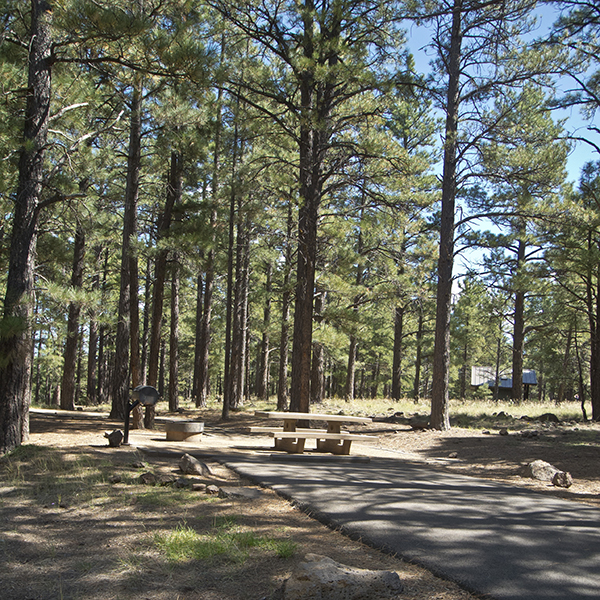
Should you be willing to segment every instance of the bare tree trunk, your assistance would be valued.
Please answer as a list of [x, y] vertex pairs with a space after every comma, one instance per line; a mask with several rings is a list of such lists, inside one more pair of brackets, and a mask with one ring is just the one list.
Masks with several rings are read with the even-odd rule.
[[355, 375], [355, 365], [356, 361], [358, 344], [355, 336], [351, 334], [348, 356], [347, 373], [345, 391], [345, 399], [347, 403], [354, 399]]
[[202, 400], [200, 377], [200, 373], [202, 366], [203, 353], [202, 342], [203, 316], [203, 283], [202, 272], [197, 275], [196, 292], [196, 303], [195, 326], [194, 361], [194, 365], [192, 383], [192, 396], [195, 400], [196, 407], [205, 407], [207, 402]]
[[[209, 375], [209, 362], [211, 338], [212, 307], [215, 271], [215, 250], [217, 215], [217, 202], [220, 185], [220, 165], [222, 122], [222, 89], [219, 87], [217, 98], [217, 115], [215, 127], [215, 133], [212, 183], [211, 187], [212, 203], [210, 222], [213, 234], [211, 247], [208, 253], [205, 272], [204, 301], [198, 352], [199, 353], [198, 372], [196, 387], [196, 406], [206, 406], [208, 399]], [[223, 57], [225, 42], [223, 37], [221, 44], [221, 52]]]
[[[69, 306], [67, 329], [67, 336], [65, 345], [63, 373], [61, 389], [60, 406], [62, 410], [75, 410], [75, 381], [78, 341], [79, 341], [79, 320], [81, 309], [80, 301], [72, 301]], [[80, 290], [83, 283], [83, 272], [85, 253], [85, 233], [79, 221], [76, 227], [74, 243], [74, 254], [71, 283], [73, 290]]]
[[263, 331], [260, 349], [259, 357], [256, 380], [256, 394], [257, 398], [268, 401], [268, 383], [269, 365], [270, 337], [269, 333], [271, 313], [272, 266], [270, 262], [266, 266], [266, 283], [265, 290], [266, 296], [263, 317]]
[[112, 406], [110, 416], [114, 419], [124, 419], [129, 397], [130, 377], [131, 315], [131, 267], [133, 262], [131, 257], [132, 247], [136, 233], [137, 209], [141, 157], [142, 89], [141, 81], [136, 80], [133, 90], [131, 104], [130, 131], [125, 198], [124, 221], [123, 227], [118, 318], [114, 362]]
[[436, 303], [436, 316], [432, 384], [432, 394], [430, 424], [432, 428], [440, 430], [450, 429], [449, 412], [450, 331], [452, 280], [454, 249], [454, 231], [457, 154], [457, 136], [458, 132], [460, 61], [462, 42], [462, 0], [455, 0], [454, 4], [448, 61], [448, 73], [449, 77], [447, 96], [442, 187], [439, 256], [438, 261], [438, 277]]
[[325, 389], [325, 374], [324, 370], [325, 364], [325, 354], [323, 345], [319, 342], [313, 342], [313, 349], [311, 373], [311, 404], [319, 404], [323, 402]]
[[[525, 292], [521, 290], [518, 283], [515, 293], [513, 333], [512, 374], [512, 401], [519, 403], [523, 400], [523, 364], [524, 332], [525, 328], [524, 319]], [[523, 240], [519, 240], [518, 245], [517, 257], [516, 278], [518, 282], [519, 275], [524, 266], [526, 245]]]
[[169, 355], [169, 391], [168, 395], [169, 409], [172, 412], [176, 412], [179, 407], [179, 402], [178, 398], [179, 394], [178, 376], [179, 358], [179, 265], [175, 256], [173, 263], [171, 294], [171, 315], [170, 332]]
[[[148, 362], [148, 385], [157, 387], [159, 374], [159, 364], [161, 348], [162, 319], [164, 296], [164, 289], [167, 267], [168, 249], [164, 248], [159, 253], [156, 260], [154, 278], [150, 342]], [[172, 151], [171, 156], [169, 175], [169, 183], [167, 190], [165, 206], [158, 225], [158, 241], [163, 240], [168, 234], [171, 225], [174, 206], [181, 197], [182, 189], [182, 159], [178, 153]], [[155, 408], [151, 406], [146, 408], [144, 421], [147, 428], [153, 428]]]
[[282, 300], [282, 310], [279, 371], [277, 390], [278, 401], [277, 402], [277, 409], [280, 411], [287, 409], [289, 399], [288, 388], [288, 365], [289, 343], [289, 327], [291, 292], [289, 288], [290, 282], [291, 259], [292, 251], [290, 240], [292, 235], [292, 207], [290, 201], [288, 205], [287, 228], [287, 233], [285, 251], [285, 259], [283, 289]]
[[[324, 399], [325, 380], [324, 377], [324, 368], [325, 354], [323, 345], [319, 342], [313, 342], [313, 346], [311, 370], [310, 392], [311, 396], [310, 400], [312, 404], [322, 403]], [[320, 289], [315, 298], [315, 320], [320, 322], [322, 319], [327, 297], [327, 292]]]
[[239, 218], [238, 223], [235, 290], [232, 326], [231, 367], [229, 381], [229, 408], [234, 409], [243, 403], [245, 371], [247, 320], [247, 306], [249, 275], [249, 237], [248, 224]]
[[398, 306], [395, 308], [394, 331], [393, 356], [392, 377], [392, 389], [391, 393], [392, 399], [398, 401], [402, 396], [402, 366], [403, 344], [403, 331], [405, 306]]
[[141, 382], [147, 382], [148, 352], [148, 344], [150, 324], [151, 297], [152, 289], [151, 281], [152, 269], [152, 261], [150, 256], [148, 256], [146, 264], [144, 291], [144, 299], [143, 322], [141, 348]]
[[226, 320], [225, 345], [223, 398], [222, 415], [222, 420], [228, 420], [233, 392], [232, 387], [233, 383], [232, 370], [232, 328], [233, 313], [234, 259], [235, 223], [235, 189], [233, 185], [230, 200], [229, 223], [227, 281]]
[[25, 111], [22, 147], [19, 158], [19, 175], [14, 207], [9, 264], [4, 303], [3, 324], [7, 332], [0, 344], [0, 454], [6, 453], [29, 439], [29, 410], [31, 399], [31, 317], [33, 309], [34, 266], [40, 198], [42, 190], [44, 154], [47, 146], [47, 135], [50, 112], [51, 80], [51, 5], [44, 0], [31, 0], [31, 30], [28, 61], [27, 101]]
[[378, 387], [378, 382], [380, 374], [380, 356], [378, 353], [373, 369], [373, 373], [371, 391], [371, 398], [374, 399], [377, 397]]
[[559, 387], [557, 395], [557, 403], [562, 403], [565, 399], [566, 380], [570, 371], [570, 358], [573, 335], [573, 326], [571, 322], [567, 334], [567, 338], [565, 346], [565, 350], [562, 363], [562, 368], [563, 376], [559, 384]]
[[420, 397], [420, 387], [421, 383], [420, 380], [421, 376], [422, 358], [423, 328], [423, 309], [419, 305], [418, 312], [418, 324], [416, 342], [415, 374], [413, 385], [413, 398], [416, 403]]
[[[87, 379], [87, 394], [88, 402], [93, 405], [98, 404], [98, 354], [99, 332], [96, 309], [92, 308], [90, 316], [88, 346]], [[94, 253], [94, 272], [91, 287], [93, 292], [98, 292], [100, 288], [100, 280], [99, 271], [102, 252], [102, 246], [96, 246]]]

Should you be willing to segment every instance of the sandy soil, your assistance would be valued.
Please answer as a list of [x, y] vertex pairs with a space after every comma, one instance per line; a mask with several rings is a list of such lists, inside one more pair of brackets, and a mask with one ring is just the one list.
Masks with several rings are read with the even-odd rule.
[[[48, 412], [31, 414], [31, 449], [0, 461], [0, 585], [7, 600], [93, 599], [212, 600], [264, 599], [276, 590], [308, 552], [323, 554], [350, 566], [393, 570], [399, 574], [406, 587], [400, 598], [419, 600], [467, 600], [475, 596], [425, 570], [348, 539], [318, 523], [269, 490], [259, 490], [213, 460], [206, 460], [213, 475], [194, 479], [197, 483], [214, 484], [220, 487], [241, 486], [258, 491], [257, 499], [222, 498], [171, 486], [145, 486], [139, 483], [139, 474], [147, 471], [173, 479], [182, 476], [172, 458], [139, 452], [141, 446], [160, 450], [167, 446], [160, 419], [156, 431], [131, 431], [132, 447], [108, 448], [103, 433], [121, 425], [86, 413], [61, 415]], [[504, 481], [577, 501], [600, 505], [600, 462], [598, 458], [598, 426], [568, 423], [551, 425], [506, 419], [485, 430], [455, 428], [448, 432], [415, 431], [402, 419], [381, 418], [369, 425], [350, 429], [379, 436], [375, 444], [354, 444], [352, 453], [395, 456], [400, 460], [425, 462], [433, 468]], [[251, 532], [267, 539], [295, 543], [295, 553], [283, 559], [270, 550], [250, 549], [241, 556], [206, 559], [191, 558], [175, 561], [166, 556], [157, 541], [187, 527], [197, 536], [215, 535], [224, 522], [237, 533]], [[225, 447], [242, 452], [271, 452], [270, 439], [247, 435], [247, 426], [260, 422], [250, 413], [235, 413], [229, 423], [218, 422], [218, 415], [207, 411], [202, 416], [207, 430], [197, 448]], [[567, 490], [519, 476], [521, 465], [540, 458], [572, 473], [575, 483]], [[523, 430], [538, 430], [536, 438], [520, 435]], [[184, 414], [169, 418], [190, 418], [198, 415]], [[507, 427], [509, 435], [499, 435], [500, 428]]]

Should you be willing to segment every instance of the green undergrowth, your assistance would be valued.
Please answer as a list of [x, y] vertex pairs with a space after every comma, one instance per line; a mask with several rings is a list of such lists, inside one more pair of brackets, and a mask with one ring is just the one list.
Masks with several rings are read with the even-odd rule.
[[229, 517], [226, 523], [216, 524], [207, 532], [199, 532], [185, 523], [180, 524], [172, 531], [165, 533], [155, 533], [153, 540], [155, 545], [171, 563], [180, 563], [194, 560], [211, 561], [219, 559], [235, 563], [244, 563], [248, 558], [252, 549], [257, 549], [275, 554], [278, 558], [290, 558], [296, 552], [296, 543], [286, 539], [281, 540], [257, 535], [253, 530], [243, 529], [237, 525], [236, 520]]

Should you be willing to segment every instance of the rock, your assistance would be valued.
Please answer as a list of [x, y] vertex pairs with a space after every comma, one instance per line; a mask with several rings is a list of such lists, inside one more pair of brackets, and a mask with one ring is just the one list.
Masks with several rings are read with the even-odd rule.
[[146, 472], [142, 474], [141, 474], [139, 478], [139, 482], [145, 485], [154, 485], [157, 483], [157, 479], [154, 473], [150, 472]]
[[207, 485], [205, 489], [206, 493], [210, 495], [218, 495], [219, 493], [219, 487], [216, 485]]
[[118, 447], [123, 443], [124, 435], [122, 431], [117, 429], [110, 432], [105, 432], [104, 437], [108, 439], [109, 447]]
[[186, 488], [191, 487], [191, 481], [183, 477], [177, 478], [173, 485], [177, 488]]
[[331, 558], [314, 554], [307, 554], [304, 562], [300, 563], [290, 578], [285, 582], [282, 596], [283, 600], [351, 600], [395, 598], [402, 592], [403, 586], [397, 573], [389, 571], [360, 569], [343, 565], [332, 560]]
[[109, 483], [114, 484], [119, 483], [123, 480], [122, 479], [121, 475], [117, 474], [113, 475], [108, 478]]
[[192, 483], [191, 487], [192, 491], [206, 491], [207, 485], [203, 483]]
[[145, 485], [157, 485], [166, 486], [174, 484], [177, 478], [173, 475], [160, 473], [156, 474], [152, 472], [146, 472], [139, 476], [139, 482]]
[[559, 423], [559, 419], [555, 414], [551, 413], [545, 413], [535, 418], [535, 420], [544, 422]]
[[568, 488], [573, 484], [573, 478], [569, 472], [559, 471], [553, 476], [552, 480], [552, 484], [557, 487]]
[[559, 470], [551, 464], [541, 460], [536, 460], [526, 465], [522, 470], [522, 476], [543, 481], [551, 482]]
[[169, 474], [160, 473], [156, 475], [156, 480], [159, 485], [164, 486], [174, 485], [178, 479], [175, 475]]
[[218, 493], [219, 497], [224, 498], [238, 498], [251, 500], [255, 500], [262, 497], [262, 492], [259, 490], [254, 488], [240, 487], [220, 487]]
[[180, 469], [184, 474], [188, 474], [208, 476], [212, 476], [212, 472], [206, 464], [190, 455], [186, 453], [181, 458], [179, 464]]
[[131, 462], [131, 467], [136, 469], [140, 469], [145, 468], [146, 465], [141, 461], [136, 461], [132, 463]]
[[458, 458], [458, 453], [456, 452], [451, 452], [448, 456], [449, 458], [454, 459]]
[[509, 434], [508, 428], [504, 427], [499, 430], [499, 435], [504, 436], [508, 436]]
[[520, 433], [521, 437], [526, 438], [535, 438], [539, 436], [539, 432], [536, 430], [525, 430]]

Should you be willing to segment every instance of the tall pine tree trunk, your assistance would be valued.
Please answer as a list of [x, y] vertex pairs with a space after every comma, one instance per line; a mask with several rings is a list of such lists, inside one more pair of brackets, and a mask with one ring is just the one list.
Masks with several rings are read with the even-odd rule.
[[[325, 383], [325, 374], [324, 370], [325, 364], [325, 353], [323, 344], [317, 341], [313, 342], [312, 360], [311, 367], [310, 398], [311, 404], [317, 404], [322, 403], [324, 399]], [[315, 320], [320, 321], [322, 320], [327, 297], [327, 291], [320, 290], [316, 295], [314, 308], [315, 312]]]
[[[155, 266], [151, 322], [150, 329], [150, 340], [148, 362], [148, 385], [158, 388], [161, 345], [162, 319], [164, 298], [164, 288], [167, 271], [168, 249], [164, 248], [159, 251]], [[165, 206], [158, 225], [158, 241], [164, 240], [168, 233], [171, 225], [174, 205], [178, 202], [182, 192], [182, 159], [178, 153], [172, 151], [171, 156], [169, 174], [169, 183], [167, 187]], [[147, 407], [144, 421], [147, 428], [153, 428], [155, 407]]]
[[196, 289], [196, 302], [195, 325], [194, 348], [194, 365], [192, 381], [192, 391], [191, 396], [195, 401], [196, 407], [206, 407], [206, 402], [201, 400], [200, 385], [200, 373], [203, 353], [202, 346], [203, 312], [203, 295], [204, 287], [202, 273], [197, 274]]
[[256, 379], [256, 397], [268, 401], [268, 383], [269, 365], [270, 337], [269, 333], [271, 314], [271, 295], [272, 273], [272, 266], [270, 262], [266, 266], [265, 304], [263, 314], [263, 333], [259, 351], [259, 355]]
[[392, 399], [398, 401], [402, 396], [402, 367], [404, 316], [405, 310], [405, 306], [396, 306], [394, 313], [394, 333], [393, 352], [392, 375], [392, 386], [391, 395]]
[[31, 319], [34, 301], [33, 296], [34, 270], [39, 204], [42, 190], [44, 154], [47, 146], [47, 136], [50, 111], [51, 81], [51, 26], [52, 14], [50, 4], [44, 0], [31, 0], [31, 22], [29, 43], [27, 97], [24, 122], [22, 147], [20, 152], [18, 184], [14, 206], [9, 263], [2, 322], [4, 334], [0, 342], [0, 454], [8, 452], [29, 439], [29, 410], [31, 399]]
[[513, 332], [512, 371], [512, 400], [518, 403], [523, 400], [523, 365], [524, 333], [525, 328], [524, 315], [525, 293], [520, 287], [520, 272], [524, 268], [525, 260], [526, 243], [521, 239], [518, 242], [516, 276], [517, 286], [515, 292]]
[[[80, 301], [75, 300], [70, 303], [69, 308], [67, 327], [67, 336], [65, 346], [63, 372], [61, 389], [60, 406], [62, 410], [75, 410], [75, 381], [78, 343], [79, 339], [79, 320], [81, 309]], [[73, 290], [80, 290], [83, 283], [83, 272], [85, 253], [85, 233], [79, 221], [76, 227], [74, 243], [74, 253], [71, 284]]]
[[454, 249], [455, 207], [459, 102], [460, 59], [462, 44], [462, 0], [455, 0], [454, 4], [448, 61], [448, 84], [446, 108], [446, 118], [442, 183], [440, 234], [436, 304], [436, 314], [432, 385], [432, 394], [430, 423], [432, 428], [440, 430], [450, 429], [449, 412], [450, 331], [452, 280]]
[[174, 257], [172, 268], [171, 303], [171, 316], [169, 346], [169, 391], [168, 395], [169, 409], [172, 412], [176, 412], [179, 407], [179, 386], [178, 382], [179, 372], [179, 266], [177, 257]]
[[[204, 298], [199, 344], [197, 348], [198, 358], [198, 371], [196, 385], [196, 407], [206, 406], [208, 399], [209, 375], [209, 361], [211, 338], [212, 308], [215, 272], [215, 251], [218, 195], [220, 188], [220, 163], [222, 130], [223, 126], [222, 119], [222, 88], [218, 88], [216, 117], [212, 180], [211, 191], [211, 213], [210, 222], [212, 234], [212, 243], [207, 258], [205, 273]], [[225, 40], [221, 39], [221, 57], [223, 58], [225, 46]]]
[[[89, 326], [88, 349], [87, 378], [87, 396], [88, 402], [92, 405], [98, 404], [98, 356], [99, 330], [97, 318], [97, 312], [95, 307], [91, 309]], [[99, 271], [102, 252], [102, 246], [96, 246], [94, 253], [94, 272], [91, 285], [92, 291], [96, 293], [100, 290], [100, 280]]]
[[136, 233], [137, 207], [141, 161], [142, 94], [141, 80], [137, 79], [133, 87], [131, 103], [130, 131], [125, 198], [120, 277], [120, 288], [114, 362], [112, 406], [110, 416], [114, 419], [123, 419], [126, 411], [129, 398], [130, 376], [131, 316], [131, 280], [132, 252]]
[[289, 343], [289, 325], [291, 298], [290, 283], [291, 259], [292, 253], [291, 240], [293, 223], [292, 216], [292, 207], [291, 200], [288, 204], [287, 227], [287, 233], [285, 247], [285, 258], [281, 320], [280, 353], [277, 390], [277, 410], [282, 411], [287, 409], [289, 399], [288, 388], [288, 365]]
[[247, 307], [249, 276], [249, 230], [247, 222], [242, 222], [241, 216], [238, 220], [237, 234], [235, 291], [233, 305], [231, 340], [231, 351], [228, 400], [230, 409], [234, 409], [240, 406], [243, 402], [245, 377], [247, 320]]
[[416, 403], [419, 400], [420, 396], [422, 357], [423, 335], [423, 309], [419, 305], [418, 312], [418, 323], [416, 341], [415, 374], [413, 384], [413, 399]]

